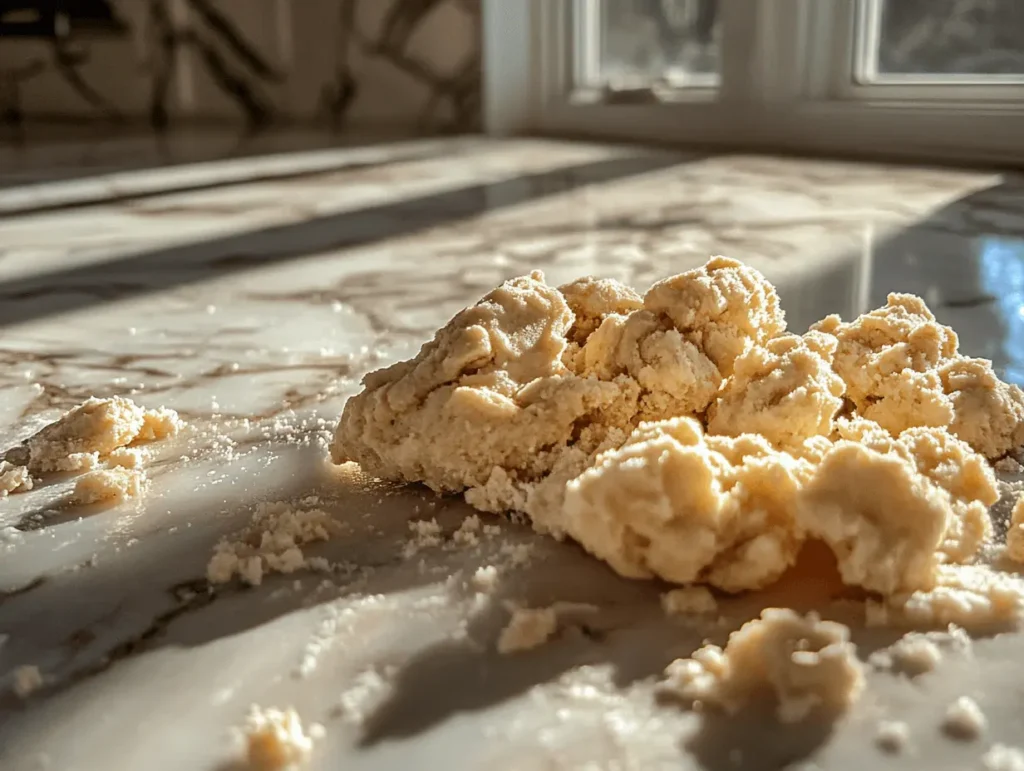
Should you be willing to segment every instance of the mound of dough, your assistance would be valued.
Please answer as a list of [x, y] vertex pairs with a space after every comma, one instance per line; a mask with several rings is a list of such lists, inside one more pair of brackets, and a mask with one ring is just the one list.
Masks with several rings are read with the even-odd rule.
[[810, 332], [803, 337], [786, 334], [749, 349], [735, 360], [733, 374], [726, 382], [708, 412], [708, 433], [735, 436], [746, 433], [760, 434], [777, 446], [794, 446], [813, 436], [829, 436], [833, 430], [833, 418], [843, 405], [844, 381], [832, 371], [831, 362], [837, 343], [834, 337], [818, 332]]
[[648, 291], [644, 298], [644, 307], [651, 312], [667, 316], [681, 333], [698, 346], [715, 364], [724, 375], [731, 374], [735, 359], [753, 345], [762, 344], [785, 331], [785, 318], [775, 289], [760, 273], [737, 261], [726, 257], [713, 257], [702, 267], [659, 282]]
[[867, 313], [852, 322], [844, 324], [835, 316], [828, 317], [812, 328], [834, 335], [838, 342], [834, 358], [834, 368], [847, 385], [847, 396], [854, 404], [860, 415], [875, 422], [894, 434], [913, 426], [948, 426], [954, 419], [953, 405], [943, 391], [941, 381], [935, 367], [956, 355], [958, 339], [953, 330], [938, 323], [923, 301], [915, 295], [889, 294], [886, 306]]
[[864, 687], [864, 667], [857, 659], [855, 646], [849, 640], [849, 629], [841, 624], [822, 620], [813, 613], [803, 617], [788, 609], [770, 608], [763, 611], [760, 618], [749, 622], [731, 634], [724, 650], [717, 645], [706, 645], [695, 652], [691, 658], [674, 661], [666, 670], [665, 686], [686, 700], [715, 705], [733, 714], [761, 695], [772, 695], [777, 702], [778, 718], [784, 722], [796, 722], [817, 710], [835, 714], [843, 711], [856, 701]]
[[995, 374], [989, 360], [959, 357], [943, 364], [938, 371], [944, 391], [951, 401], [954, 411], [954, 419], [950, 428], [953, 433], [987, 458], [996, 459], [1024, 443], [1024, 394], [1018, 386], [1000, 381]]
[[830, 546], [844, 582], [891, 597], [942, 596], [946, 566], [970, 562], [991, 534], [987, 508], [999, 497], [988, 459], [1002, 456], [1024, 441], [1024, 393], [996, 379], [989, 362], [959, 356], [957, 338], [916, 296], [891, 294], [886, 305], [847, 323], [829, 316], [803, 336], [788, 334], [775, 290], [756, 270], [717, 256], [702, 267], [658, 282], [642, 297], [614, 280], [581, 279], [555, 289], [538, 273], [508, 281], [474, 306], [456, 315], [415, 358], [366, 376], [364, 391], [347, 402], [332, 448], [334, 462], [357, 461], [371, 474], [393, 480], [424, 482], [435, 490], [461, 492], [480, 510], [525, 512], [539, 531], [572, 538], [624, 576], [710, 585], [729, 592], [765, 587], [791, 566], [808, 538]]
[[594, 465], [566, 485], [563, 530], [625, 577], [658, 577], [677, 583], [705, 582], [729, 591], [760, 587], [772, 582], [794, 562], [803, 538], [795, 516], [801, 478], [810, 472], [810, 464], [774, 450], [765, 439], [750, 434], [737, 438], [704, 435], [699, 422], [686, 417], [665, 421], [640, 425], [621, 447], [599, 455]]

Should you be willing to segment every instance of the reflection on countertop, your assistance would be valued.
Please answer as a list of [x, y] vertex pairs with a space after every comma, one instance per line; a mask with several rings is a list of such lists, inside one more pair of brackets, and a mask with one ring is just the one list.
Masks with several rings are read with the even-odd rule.
[[[502, 558], [498, 546], [401, 558], [407, 518], [433, 516], [455, 528], [466, 509], [418, 490], [390, 490], [324, 468], [321, 449], [343, 404], [366, 371], [412, 353], [445, 320], [505, 278], [539, 268], [556, 284], [584, 274], [615, 277], [642, 290], [658, 279], [702, 264], [709, 254], [726, 254], [753, 264], [778, 286], [792, 330], [801, 330], [830, 312], [849, 318], [900, 291], [921, 294], [941, 320], [957, 329], [964, 353], [990, 358], [1013, 381], [1024, 381], [1024, 178], [1006, 174], [735, 155], [709, 157], [627, 147], [546, 141], [464, 138], [336, 147], [292, 138], [234, 157], [226, 140], [197, 151], [201, 163], [144, 169], [108, 144], [102, 160], [50, 182], [26, 167], [0, 180], [0, 441], [5, 448], [86, 397], [128, 394], [142, 405], [175, 407], [191, 424], [190, 432], [157, 454], [151, 494], [140, 506], [81, 512], [67, 509], [65, 480], [1, 501], [0, 586], [0, 766], [6, 768], [228, 768], [227, 732], [251, 701], [296, 704], [329, 730], [313, 766], [347, 752], [346, 768], [384, 768], [412, 762], [429, 768], [456, 740], [467, 748], [463, 767], [568, 767], [617, 754], [625, 766], [664, 761], [695, 728], [692, 716], [661, 714], [638, 683], [701, 636], [692, 630], [659, 637], [658, 587], [617, 580], [567, 544], [537, 543], [524, 528], [505, 523], [506, 537], [535, 545], [535, 572], [510, 566], [503, 596], [525, 602], [592, 601], [613, 608], [547, 657], [504, 662], [444, 646], [457, 639], [487, 647], [499, 610], [465, 623], [467, 600], [449, 578]], [[290, 576], [253, 591], [208, 591], [202, 575], [216, 539], [239, 528], [256, 502], [313, 496], [348, 523], [349, 532], [322, 552], [352, 568], [341, 576]], [[411, 699], [376, 715], [371, 731], [334, 718], [341, 693], [368, 671], [396, 671]], [[23, 702], [6, 693], [14, 666], [38, 665], [45, 687]], [[843, 733], [806, 744], [816, 758], [855, 759], [859, 745]], [[569, 704], [587, 716], [574, 729], [539, 737], [536, 722]], [[312, 645], [323, 658], [314, 676], [293, 674]], [[607, 722], [611, 713], [638, 723], [633, 739]], [[973, 676], [995, 682], [1006, 673], [995, 665]], [[973, 763], [953, 749], [940, 763]], [[713, 752], [701, 761], [705, 768], [722, 768]], [[992, 643], [993, 661], [1012, 649]], [[925, 704], [938, 695], [899, 696]], [[653, 662], [637, 669], [637, 649]], [[620, 674], [606, 683], [604, 663]]]

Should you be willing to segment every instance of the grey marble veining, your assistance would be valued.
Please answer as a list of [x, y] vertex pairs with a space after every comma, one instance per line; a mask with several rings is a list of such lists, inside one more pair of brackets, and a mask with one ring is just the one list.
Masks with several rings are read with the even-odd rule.
[[[726, 625], [708, 630], [665, 619], [658, 608], [659, 585], [621, 580], [571, 545], [547, 541], [512, 523], [475, 547], [430, 549], [404, 558], [407, 519], [436, 516], [450, 534], [467, 507], [414, 489], [395, 489], [327, 468], [322, 444], [363, 372], [413, 352], [446, 319], [505, 278], [540, 267], [554, 283], [588, 273], [618, 278], [640, 288], [722, 253], [748, 261], [778, 285], [792, 328], [800, 330], [829, 312], [851, 317], [898, 291], [917, 292], [960, 334], [963, 351], [991, 358], [1009, 378], [1024, 383], [1024, 181], [1013, 175], [742, 156], [702, 156], [572, 143], [462, 139], [280, 156], [270, 165], [185, 166], [76, 181], [92, 188], [84, 200], [56, 181], [0, 190], [0, 441], [6, 448], [89, 395], [127, 394], [146, 406], [173, 406], [191, 423], [188, 432], [161, 447], [150, 468], [154, 488], [140, 505], [88, 510], [67, 504], [68, 479], [1, 501], [0, 598], [0, 768], [233, 769], [229, 727], [240, 723], [249, 704], [296, 705], [305, 720], [326, 725], [310, 767], [381, 768], [687, 768], [862, 767], [866, 752], [872, 767], [973, 768], [992, 739], [1013, 744], [1021, 734], [1021, 640], [1013, 634], [977, 641], [975, 661], [952, 661], [917, 683], [872, 674], [869, 696], [841, 724], [781, 728], [690, 714], [654, 698], [650, 678], [706, 636], [719, 638], [779, 595], [768, 593], [726, 604]], [[344, 566], [339, 572], [271, 577], [259, 589], [208, 588], [203, 572], [218, 537], [238, 531], [259, 502], [315, 497], [346, 526], [342, 535], [309, 550]], [[599, 606], [537, 652], [505, 658], [492, 653], [508, 599], [523, 603], [580, 602]], [[984, 742], [958, 745], [939, 736], [936, 725], [946, 703], [965, 692], [977, 696], [992, 722]], [[896, 713], [911, 724], [914, 750], [902, 759], [882, 756], [870, 744], [876, 721]], [[477, 605], [464, 579], [485, 563], [503, 566], [496, 599]], [[45, 685], [23, 701], [9, 691], [14, 667], [38, 665]], [[363, 694], [362, 722], [351, 719], [351, 703], [370, 669], [382, 673], [388, 688]], [[528, 565], [513, 565], [507, 543], [533, 545]], [[804, 586], [785, 601], [810, 607], [822, 599]], [[859, 636], [864, 652], [886, 640]]]

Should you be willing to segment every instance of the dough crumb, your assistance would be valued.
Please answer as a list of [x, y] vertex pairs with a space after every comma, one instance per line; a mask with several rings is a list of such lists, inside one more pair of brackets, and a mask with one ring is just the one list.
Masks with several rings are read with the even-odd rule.
[[493, 565], [489, 565], [478, 568], [474, 573], [471, 580], [472, 586], [478, 591], [488, 593], [493, 592], [497, 585], [499, 572], [497, 568]]
[[1024, 751], [1018, 748], [996, 743], [988, 750], [982, 758], [982, 766], [985, 771], [1024, 771]]
[[121, 447], [111, 452], [107, 459], [108, 464], [113, 467], [121, 467], [131, 469], [136, 469], [141, 468], [148, 456], [148, 452], [144, 449], [140, 448]]
[[413, 556], [423, 549], [440, 546], [442, 542], [442, 530], [436, 519], [428, 520], [414, 520], [407, 523], [412, 536], [403, 547], [403, 556], [408, 558]]
[[969, 656], [971, 649], [971, 640], [964, 630], [951, 624], [946, 631], [910, 632], [906, 634], [887, 649], [873, 653], [869, 659], [872, 664], [880, 669], [892, 669], [914, 677], [934, 670], [943, 659], [943, 650]]
[[338, 526], [332, 517], [322, 509], [296, 510], [286, 502], [260, 504], [255, 510], [251, 523], [236, 540], [224, 539], [218, 543], [207, 567], [207, 579], [213, 584], [227, 583], [236, 575], [248, 585], [259, 585], [266, 574], [272, 572], [291, 573], [311, 566], [300, 547], [315, 541], [328, 540]]
[[10, 463], [4, 460], [0, 460], [0, 498], [4, 498], [9, 494], [31, 490], [33, 486], [32, 478], [27, 467]]
[[1008, 474], [1019, 474], [1024, 472], [1024, 468], [1019, 461], [1012, 457], [1008, 456], [995, 462], [994, 467], [997, 472]]
[[858, 699], [864, 687], [864, 672], [846, 626], [835, 622], [823, 621], [814, 613], [802, 617], [790, 609], [770, 608], [763, 611], [760, 618], [749, 622], [731, 634], [725, 649], [710, 644], [698, 649], [691, 658], [674, 661], [666, 670], [665, 686], [687, 701], [716, 705], [734, 714], [767, 691], [777, 700], [777, 715], [782, 722], [799, 722], [816, 710], [832, 713], [842, 712]]
[[1024, 563], [1024, 495], [1020, 495], [1017, 500], [1011, 512], [1011, 516], [1006, 535], [1006, 548], [1005, 553], [1008, 558], [1018, 563]]
[[881, 749], [888, 753], [897, 754], [904, 752], [909, 744], [910, 737], [909, 726], [903, 721], [881, 721], [878, 725], [875, 736], [875, 742]]
[[513, 610], [510, 620], [499, 636], [497, 647], [498, 652], [504, 655], [532, 649], [544, 644], [557, 630], [557, 615], [554, 608], [547, 608], [525, 609], [521, 608]]
[[481, 521], [478, 515], [470, 515], [465, 519], [457, 530], [453, 534], [452, 538], [456, 544], [470, 546], [477, 545], [479, 542], [478, 534], [481, 530]]
[[251, 768], [257, 771], [290, 771], [304, 765], [312, 754], [314, 734], [323, 730], [306, 732], [298, 715], [294, 709], [261, 708], [253, 704], [242, 729], [245, 740], [246, 760]]
[[667, 615], [704, 615], [716, 613], [718, 608], [717, 602], [709, 590], [702, 586], [691, 586], [671, 590], [662, 594], [661, 599], [662, 608]]
[[979, 738], [985, 731], [987, 727], [987, 719], [977, 703], [971, 698], [967, 696], [961, 696], [948, 707], [945, 713], [942, 725], [943, 730], [953, 738], [970, 741]]
[[145, 493], [148, 487], [148, 480], [144, 472], [139, 469], [116, 466], [111, 468], [91, 471], [78, 478], [71, 496], [73, 502], [79, 505], [89, 505], [101, 503], [119, 503], [139, 498]]
[[924, 627], [954, 624], [968, 629], [998, 626], [1016, 626], [1024, 616], [1024, 581], [1015, 576], [997, 572], [984, 565], [940, 565], [936, 572], [936, 584], [933, 589], [895, 595], [886, 599], [884, 607], [869, 611], [867, 621], [869, 625], [887, 625], [897, 620]]
[[390, 691], [390, 686], [386, 677], [394, 673], [388, 667], [382, 674], [372, 667], [357, 674], [352, 685], [341, 694], [337, 709], [345, 720], [350, 723], [361, 724], [386, 697]]
[[105, 399], [92, 398], [68, 411], [59, 419], [43, 428], [23, 443], [28, 453], [27, 465], [34, 475], [62, 471], [78, 471], [94, 467], [98, 458], [104, 458], [119, 449], [133, 443], [161, 439], [178, 431], [183, 423], [174, 411], [164, 408], [148, 411], [122, 396]]
[[34, 665], [24, 665], [16, 668], [13, 673], [13, 680], [12, 691], [20, 698], [25, 698], [35, 691], [43, 685], [43, 678], [38, 667]]

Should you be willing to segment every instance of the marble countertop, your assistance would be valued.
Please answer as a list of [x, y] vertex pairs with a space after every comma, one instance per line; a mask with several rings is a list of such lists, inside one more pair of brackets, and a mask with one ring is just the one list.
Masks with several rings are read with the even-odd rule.
[[[7, 178], [0, 190], [0, 445], [9, 446], [89, 396], [129, 395], [141, 405], [174, 407], [190, 428], [161, 447], [150, 467], [152, 490], [140, 504], [88, 509], [68, 504], [69, 480], [58, 480], [1, 502], [0, 587], [0, 769], [238, 769], [230, 728], [241, 723], [250, 704], [296, 707], [304, 720], [326, 726], [309, 768], [684, 768], [725, 769], [874, 767], [974, 768], [991, 740], [1020, 744], [1023, 640], [1014, 634], [977, 641], [975, 660], [955, 661], [915, 683], [874, 673], [869, 697], [837, 725], [788, 728], [688, 714], [656, 700], [650, 683], [669, 660], [690, 652], [708, 632], [663, 616], [656, 584], [621, 580], [573, 546], [546, 540], [513, 523], [475, 545], [446, 544], [409, 556], [407, 520], [435, 516], [450, 535], [469, 509], [416, 488], [390, 488], [326, 467], [323, 449], [343, 404], [367, 370], [410, 354], [444, 321], [505, 278], [540, 267], [554, 283], [587, 273], [618, 278], [640, 289], [720, 253], [747, 261], [776, 282], [793, 330], [834, 311], [851, 318], [895, 290], [919, 293], [960, 335], [962, 351], [992, 359], [1007, 378], [1024, 383], [1024, 180], [1012, 175], [750, 156], [700, 156], [586, 144], [465, 138], [299, 151], [145, 171], [113, 160], [71, 182]], [[239, 531], [259, 502], [312, 500], [346, 524], [342, 534], [309, 550], [345, 567], [342, 571], [271, 576], [258, 588], [207, 586], [204, 570], [219, 537]], [[507, 616], [503, 599], [530, 605], [583, 602], [578, 621], [537, 652], [502, 657], [493, 644]], [[958, 744], [937, 733], [943, 706], [965, 692], [979, 695], [991, 724], [982, 743]], [[884, 757], [869, 740], [879, 719], [896, 713], [911, 724], [913, 751], [901, 758]], [[481, 608], [464, 579], [488, 563], [503, 566], [496, 595]], [[37, 665], [44, 685], [23, 700], [10, 691], [14, 668]], [[770, 593], [738, 600], [729, 612], [737, 624], [774, 599]], [[795, 604], [815, 602], [814, 587], [799, 587]]]

